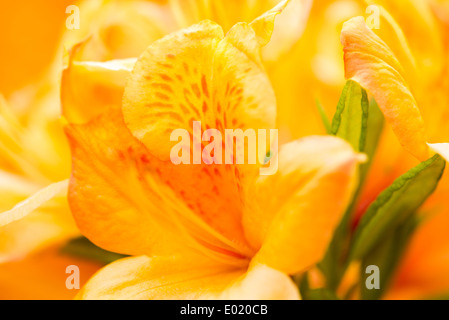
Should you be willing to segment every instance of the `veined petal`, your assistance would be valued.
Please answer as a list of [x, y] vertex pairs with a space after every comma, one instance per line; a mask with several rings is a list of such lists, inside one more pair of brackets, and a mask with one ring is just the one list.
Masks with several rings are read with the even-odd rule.
[[425, 161], [429, 156], [429, 151], [426, 142], [426, 134], [422, 117], [415, 100], [404, 78], [404, 73], [401, 66], [387, 45], [367, 27], [362, 17], [356, 17], [345, 23], [341, 34], [341, 40], [344, 48], [345, 58], [345, 71], [347, 79], [352, 79], [358, 82], [373, 95], [404, 148], [420, 160]]
[[123, 102], [123, 112], [126, 124], [134, 135], [147, 146], [152, 153], [164, 160], [169, 158], [171, 148], [176, 143], [168, 143], [172, 130], [182, 128], [192, 133], [192, 121], [201, 121], [203, 128], [215, 128], [221, 131], [234, 128], [261, 128], [273, 127], [275, 120], [275, 99], [268, 78], [261, 66], [260, 51], [255, 32], [246, 24], [237, 24], [224, 39], [221, 26], [209, 21], [204, 21], [198, 24], [170, 35], [151, 45], [138, 60], [125, 90]]
[[248, 271], [244, 269], [227, 269], [203, 260], [199, 257], [186, 257], [182, 256], [164, 257], [155, 257], [139, 256], [137, 257], [127, 258], [114, 262], [98, 272], [86, 285], [78, 295], [77, 299], [124, 299], [157, 300], [210, 299], [298, 299], [299, 295], [296, 287], [288, 276], [266, 266], [254, 266]]
[[364, 159], [364, 155], [356, 154], [348, 143], [338, 138], [327, 136], [321, 137], [310, 137], [289, 143], [281, 148], [279, 155], [279, 169], [277, 174], [260, 178], [254, 190], [254, 203], [245, 213], [243, 221], [246, 233], [254, 247], [261, 248], [253, 260], [289, 274], [294, 274], [318, 262], [323, 256], [335, 229], [353, 193], [357, 179], [357, 164]]
[[99, 246], [111, 251], [132, 255], [145, 254], [157, 254], [189, 249], [197, 249], [206, 254], [219, 255], [228, 262], [239, 264], [243, 259], [236, 259], [225, 253], [239, 252], [235, 245], [208, 226], [191, 211], [181, 197], [174, 193], [164, 179], [165, 164], [149, 153], [147, 149], [130, 134], [124, 123], [120, 110], [106, 114], [84, 125], [70, 125], [65, 129], [70, 141], [73, 158], [73, 168], [69, 194], [69, 202], [75, 219], [82, 233]]
[[[138, 59], [125, 90], [122, 108], [126, 124], [134, 135], [148, 147], [150, 151], [163, 160], [169, 159], [171, 147], [176, 143], [169, 143], [171, 130], [182, 128], [192, 130], [192, 122], [204, 120], [206, 112], [214, 116], [210, 97], [213, 92], [210, 83], [212, 76], [211, 69], [215, 48], [223, 37], [223, 31], [217, 24], [207, 21], [202, 23], [169, 35], [151, 45]], [[216, 124], [209, 121], [208, 125], [213, 129]]]
[[[232, 153], [232, 164], [224, 166], [226, 154], [225, 144], [233, 143], [233, 139], [225, 133], [225, 129], [260, 129], [271, 128], [275, 122], [275, 99], [274, 94], [260, 61], [260, 47], [254, 31], [248, 24], [241, 23], [233, 27], [225, 38], [221, 26], [209, 21], [204, 21], [198, 24], [170, 35], [152, 44], [139, 59], [132, 73], [125, 91], [122, 108], [126, 124], [136, 138], [142, 142], [152, 155], [166, 163], [161, 175], [164, 179], [198, 216], [220, 233], [248, 253], [246, 241], [241, 226], [241, 215], [244, 198], [241, 191], [246, 180], [252, 176], [252, 171], [247, 167], [235, 165], [236, 154]], [[222, 139], [219, 143], [219, 147], [222, 151], [221, 164], [204, 164], [200, 155], [208, 142], [196, 142], [192, 138], [195, 134], [193, 127], [194, 121], [201, 121], [201, 134], [208, 129], [217, 129]], [[182, 129], [189, 134], [187, 144], [183, 146], [183, 152], [189, 152], [189, 163], [193, 162], [191, 154], [199, 153], [201, 164], [176, 166], [170, 163], [171, 150], [179, 142], [171, 140], [172, 131]]]

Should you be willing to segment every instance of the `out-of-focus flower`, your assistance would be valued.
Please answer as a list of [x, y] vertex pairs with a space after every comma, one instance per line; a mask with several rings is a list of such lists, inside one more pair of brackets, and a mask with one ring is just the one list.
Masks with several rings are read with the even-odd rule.
[[82, 285], [103, 265], [89, 260], [61, 254], [59, 247], [51, 246], [42, 250], [29, 255], [25, 258], [0, 264], [0, 300], [54, 300], [73, 299], [78, 290], [68, 290], [65, 285], [67, 277], [66, 268], [71, 265], [77, 266], [80, 271], [80, 284]]
[[[67, 186], [67, 179], [70, 173], [70, 154], [67, 141], [62, 129], [60, 118], [60, 76], [63, 65], [63, 49], [61, 43], [75, 43], [85, 39], [91, 35], [101, 33], [104, 37], [101, 48], [94, 56], [119, 57], [126, 54], [126, 50], [132, 50], [130, 41], [123, 44], [118, 34], [123, 33], [131, 34], [132, 30], [126, 28], [126, 21], [136, 21], [138, 8], [123, 3], [124, 10], [116, 10], [123, 16], [111, 15], [110, 8], [113, 4], [106, 1], [86, 1], [82, 3], [82, 21], [80, 30], [68, 31], [63, 35], [66, 1], [49, 4], [52, 10], [28, 0], [20, 9], [11, 4], [1, 12], [7, 15], [1, 19], [2, 27], [2, 42], [11, 50], [2, 50], [1, 68], [8, 80], [8, 84], [0, 83], [0, 90], [8, 96], [8, 101], [0, 95], [0, 213], [0, 261], [2, 270], [16, 268], [22, 272], [27, 272], [47, 281], [46, 288], [53, 288], [51, 273], [64, 274], [60, 263], [53, 264], [53, 260], [62, 261], [69, 261], [68, 257], [55, 257], [58, 249], [54, 249], [55, 259], [43, 259], [48, 265], [36, 268], [38, 253], [50, 246], [63, 246], [70, 239], [80, 235], [72, 217], [66, 200]], [[3, 282], [2, 291], [5, 299], [9, 294], [31, 293], [24, 284], [17, 282], [14, 290]], [[99, 268], [100, 264], [83, 262], [83, 274], [86, 278], [94, 270]], [[61, 297], [72, 297], [74, 293], [66, 289], [63, 282], [59, 282], [60, 289], [56, 292], [65, 292]], [[57, 294], [47, 296], [42, 289], [35, 291], [34, 298], [55, 298]], [[151, 23], [148, 28], [141, 30], [140, 40], [150, 37]], [[135, 44], [141, 46], [136, 50], [142, 50], [147, 46], [133, 38]], [[113, 27], [117, 20], [125, 25], [121, 28]], [[20, 13], [25, 15], [15, 23], [15, 15]], [[39, 50], [31, 50], [39, 42]], [[47, 270], [46, 274], [39, 274], [39, 270]], [[165, 32], [153, 37], [152, 42]], [[100, 20], [102, 28], [94, 23]], [[76, 264], [78, 260], [72, 258], [72, 264]], [[33, 14], [34, 19], [30, 19], [28, 12]], [[7, 56], [14, 52], [14, 59]], [[46, 9], [45, 14], [38, 9]], [[12, 62], [20, 62], [20, 66]], [[124, 39], [130, 38], [125, 34]], [[103, 11], [103, 16], [98, 16]]]
[[[40, 208], [35, 213], [30, 211], [38, 206], [23, 203], [13, 209], [16, 204], [24, 200], [55, 182], [67, 179], [70, 172], [70, 154], [57, 113], [59, 104], [57, 80], [46, 76], [43, 81], [20, 93], [21, 102], [11, 98], [13, 106], [4, 99], [0, 98], [0, 191], [2, 195], [0, 202], [0, 262], [22, 258], [31, 251], [38, 250], [53, 242], [60, 242], [79, 234], [71, 216], [64, 193], [64, 183], [60, 183], [47, 189], [52, 195], [57, 197]], [[41, 201], [50, 194], [44, 190], [33, 199]]]
[[[96, 112], [73, 118], [67, 108], [67, 120], [79, 123], [68, 125], [66, 131], [70, 141], [73, 155], [73, 170], [69, 198], [73, 214], [82, 233], [104, 249], [136, 256], [112, 263], [94, 276], [80, 294], [80, 298], [297, 298], [299, 293], [287, 275], [306, 270], [321, 258], [355, 185], [357, 164], [361, 158], [346, 142], [334, 137], [312, 137], [284, 145], [279, 153], [279, 172], [273, 176], [258, 177], [258, 165], [208, 165], [176, 166], [170, 162], [170, 134], [173, 129], [184, 128], [191, 132], [192, 121], [200, 119], [204, 128], [269, 128], [274, 125], [276, 109], [274, 95], [260, 59], [260, 46], [268, 41], [273, 25], [274, 17], [287, 2], [248, 24], [239, 22], [224, 37], [222, 28], [214, 23], [206, 21], [174, 33], [152, 44], [136, 61], [124, 91], [123, 106], [120, 100], [102, 105]], [[105, 69], [109, 79], [118, 79], [130, 69], [130, 60], [116, 60], [107, 62], [85, 62], [71, 65], [72, 71], [86, 72], [85, 76], [89, 79], [89, 69], [97, 80]], [[103, 81], [105, 88], [111, 88], [111, 81]], [[98, 96], [93, 94], [90, 101], [99, 101]], [[80, 84], [75, 82], [63, 82], [67, 86]]]
[[[60, 74], [63, 67], [62, 42], [66, 47], [84, 40], [83, 52], [77, 57], [107, 60], [140, 53], [150, 43], [168, 32], [165, 26], [174, 24], [162, 14], [166, 11], [166, 5], [154, 2], [134, 1], [85, 1], [80, 4], [81, 22], [81, 29], [69, 31], [62, 35], [63, 41], [58, 41], [62, 30], [65, 7], [53, 6], [63, 14], [56, 19], [48, 19], [43, 15], [36, 15], [57, 30], [47, 41], [43, 53], [45, 57], [33, 57], [46, 67], [39, 73], [45, 72], [38, 81], [22, 83], [28, 87], [10, 93], [8, 88], [3, 89], [10, 95], [9, 102], [0, 97], [0, 168], [2, 197], [0, 201], [0, 235], [0, 262], [19, 259], [31, 252], [55, 243], [61, 243], [79, 234], [71, 216], [64, 193], [64, 184], [57, 182], [68, 178], [70, 171], [70, 153], [60, 120]], [[21, 29], [35, 30], [32, 25], [35, 21], [21, 21]], [[4, 12], [19, 12], [12, 7]], [[13, 206], [27, 198], [31, 198], [16, 207]], [[5, 30], [11, 29], [10, 23]], [[55, 61], [47, 61], [49, 57]], [[39, 24], [43, 29], [45, 24]], [[15, 36], [20, 37], [20, 31]], [[58, 21], [60, 26], [56, 27]]]
[[0, 38], [2, 42], [2, 49], [0, 53], [0, 92], [8, 98], [20, 89], [30, 85], [34, 86], [47, 72], [48, 66], [52, 64], [63, 30], [64, 21], [66, 17], [65, 8], [75, 1], [67, 0], [47, 0], [44, 6], [41, 2], [30, 0], [24, 0], [19, 2], [5, 1], [0, 2]]
[[[430, 155], [427, 142], [440, 142], [449, 141], [446, 126], [449, 116], [449, 70], [448, 21], [437, 17], [447, 17], [447, 9], [435, 1], [409, 1], [397, 2], [387, 1], [371, 1], [381, 7], [381, 19], [380, 30], [370, 30], [361, 17], [349, 20], [342, 29], [342, 38], [345, 54], [345, 66], [346, 76], [357, 81], [374, 96], [398, 139], [406, 150], [422, 161]], [[449, 181], [446, 173], [437, 190], [421, 210], [425, 220], [415, 234], [402, 262], [397, 276], [387, 298], [423, 298], [449, 293], [449, 284], [445, 281], [449, 266], [447, 255], [448, 242], [446, 233], [441, 227], [447, 224], [448, 215], [447, 200], [449, 189]], [[364, 192], [361, 199], [363, 208], [381, 190], [390, 183], [393, 174], [406, 171], [414, 162], [408, 155], [392, 147], [393, 136], [389, 132], [382, 141]], [[430, 145], [435, 151], [448, 158], [447, 144], [440, 144]]]

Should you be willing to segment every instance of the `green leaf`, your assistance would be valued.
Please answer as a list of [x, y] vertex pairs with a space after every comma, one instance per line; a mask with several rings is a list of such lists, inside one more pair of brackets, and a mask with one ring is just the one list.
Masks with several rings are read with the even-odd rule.
[[[360, 187], [365, 181], [366, 176], [373, 161], [382, 132], [384, 125], [384, 117], [382, 112], [373, 98], [369, 104], [366, 132], [365, 139], [364, 148], [359, 151], [366, 154], [368, 158], [368, 161], [360, 166]], [[358, 190], [357, 195], [358, 195], [360, 190]]]
[[91, 242], [85, 237], [81, 237], [70, 240], [61, 250], [61, 253], [91, 260], [98, 262], [105, 265], [122, 258], [127, 256], [104, 250], [98, 247]]
[[350, 80], [347, 81], [337, 106], [337, 109], [332, 122], [332, 126], [331, 130], [332, 134], [337, 136], [349, 142], [356, 151], [363, 151], [365, 147], [368, 117], [368, 113], [369, 103], [366, 91], [355, 81]]
[[321, 288], [317, 289], [313, 289], [309, 291], [304, 295], [302, 295], [302, 299], [305, 300], [340, 300], [336, 294], [332, 291], [328, 289], [324, 288]]
[[383, 191], [371, 205], [363, 216], [355, 232], [350, 253], [351, 260], [356, 259], [361, 259], [377, 245], [380, 243], [385, 236], [389, 232], [397, 228], [407, 220], [422, 204], [434, 191], [443, 173], [445, 166], [445, 160], [437, 154], [435, 156], [412, 169], [397, 179], [390, 187]]
[[384, 119], [382, 113], [374, 100], [369, 103], [365, 90], [357, 83], [353, 81], [348, 81], [342, 93], [332, 125], [334, 134], [350, 142], [356, 151], [367, 153], [368, 161], [360, 166], [360, 175], [359, 185], [357, 189], [352, 202], [349, 206], [334, 234], [331, 242], [324, 258], [319, 265], [327, 280], [328, 287], [336, 290], [347, 266], [347, 257], [350, 243], [349, 232], [349, 226], [356, 202], [367, 173], [372, 162], [383, 127]]
[[297, 284], [302, 300], [339, 300], [338, 296], [332, 290], [325, 288], [311, 289], [309, 285], [308, 273], [303, 273], [297, 275], [293, 277], [293, 281]]

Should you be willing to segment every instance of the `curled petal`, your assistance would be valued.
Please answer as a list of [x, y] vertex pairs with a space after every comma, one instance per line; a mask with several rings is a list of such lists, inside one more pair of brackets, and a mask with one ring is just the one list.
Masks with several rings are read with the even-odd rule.
[[62, 75], [61, 94], [62, 114], [69, 123], [86, 123], [102, 113], [107, 112], [113, 109], [117, 110], [121, 108], [121, 101], [126, 81], [135, 63], [136, 59], [114, 60], [104, 62], [82, 61], [74, 61], [70, 59], [69, 66], [65, 68]]
[[426, 142], [426, 134], [422, 117], [415, 100], [405, 80], [405, 76], [402, 67], [388, 46], [368, 28], [362, 16], [352, 19], [345, 23], [341, 35], [341, 39], [344, 49], [345, 70], [346, 78], [354, 80], [358, 82], [373, 95], [404, 148], [420, 160], [425, 161], [429, 156], [429, 151]]

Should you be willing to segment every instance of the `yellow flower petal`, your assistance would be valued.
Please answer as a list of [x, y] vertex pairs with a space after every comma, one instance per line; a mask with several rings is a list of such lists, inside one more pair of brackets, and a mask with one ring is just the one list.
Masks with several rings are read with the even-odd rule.
[[[221, 27], [208, 20], [168, 36], [150, 46], [138, 60], [125, 90], [122, 109], [126, 123], [135, 137], [142, 141], [152, 155], [168, 163], [162, 171], [162, 176], [199, 217], [232, 242], [240, 247], [240, 251], [249, 253], [241, 225], [242, 199], [241, 189], [250, 175], [248, 168], [234, 166], [214, 165], [174, 166], [169, 163], [171, 150], [178, 141], [170, 141], [171, 133], [177, 129], [185, 129], [193, 136], [193, 121], [201, 121], [202, 131], [211, 128], [219, 130], [224, 138], [224, 129], [247, 128], [260, 129], [271, 128], [275, 121], [275, 98], [268, 79], [261, 65], [260, 56], [260, 47], [254, 31], [248, 24], [241, 23], [232, 28], [225, 38]], [[185, 149], [200, 153], [201, 144], [194, 144], [189, 140], [192, 146]], [[223, 215], [223, 210], [229, 214]]]
[[219, 130], [235, 128], [261, 128], [273, 127], [275, 115], [275, 98], [268, 79], [260, 64], [260, 50], [253, 31], [245, 24], [237, 24], [224, 39], [221, 27], [209, 21], [203, 22], [168, 36], [150, 46], [140, 58], [136, 64], [124, 93], [123, 112], [126, 123], [136, 137], [140, 140], [157, 156], [164, 160], [169, 158], [171, 148], [176, 143], [169, 143], [171, 130], [183, 128], [192, 132], [192, 121], [202, 121], [203, 128], [215, 128]]
[[[253, 21], [252, 25], [262, 44], [266, 44], [273, 32], [273, 40], [268, 47], [263, 49], [264, 58], [274, 61], [282, 54], [287, 52], [297, 41], [302, 34], [305, 26], [312, 1], [310, 0], [291, 0], [287, 1], [271, 0], [260, 0], [256, 1], [244, 0], [171, 0], [170, 4], [178, 23], [182, 27], [188, 27], [205, 19], [210, 19], [221, 25], [226, 33], [229, 30], [236, 24], [242, 22], [249, 22]], [[278, 12], [282, 14], [276, 22], [276, 26], [273, 31], [274, 19]]]
[[299, 295], [296, 287], [288, 276], [266, 266], [256, 266], [252, 268], [247, 273], [245, 269], [229, 269], [204, 260], [199, 257], [155, 257], [139, 256], [135, 257], [122, 259], [111, 264], [99, 271], [86, 285], [78, 295], [76, 299], [123, 299], [156, 300], [211, 299], [298, 299]]
[[415, 100], [404, 78], [404, 73], [401, 66], [387, 45], [366, 26], [363, 16], [352, 19], [345, 23], [342, 31], [341, 38], [345, 54], [345, 71], [347, 79], [352, 79], [358, 82], [373, 95], [404, 148], [420, 160], [426, 160], [429, 156], [429, 151], [426, 142], [426, 134], [422, 117]]
[[358, 162], [363, 161], [363, 155], [356, 154], [348, 143], [338, 138], [322, 136], [324, 137], [309, 137], [284, 145], [279, 154], [279, 172], [272, 176], [262, 177], [254, 189], [255, 202], [245, 213], [243, 221], [247, 235], [253, 245], [261, 248], [254, 260], [288, 274], [294, 274], [318, 262], [323, 256], [335, 229], [353, 193], [357, 178], [356, 170]]
[[282, 12], [291, 0], [282, 0], [277, 6], [261, 15], [261, 16], [257, 18], [249, 24], [255, 31], [260, 47], [266, 45], [270, 40], [273, 32], [275, 20], [276, 16]]

